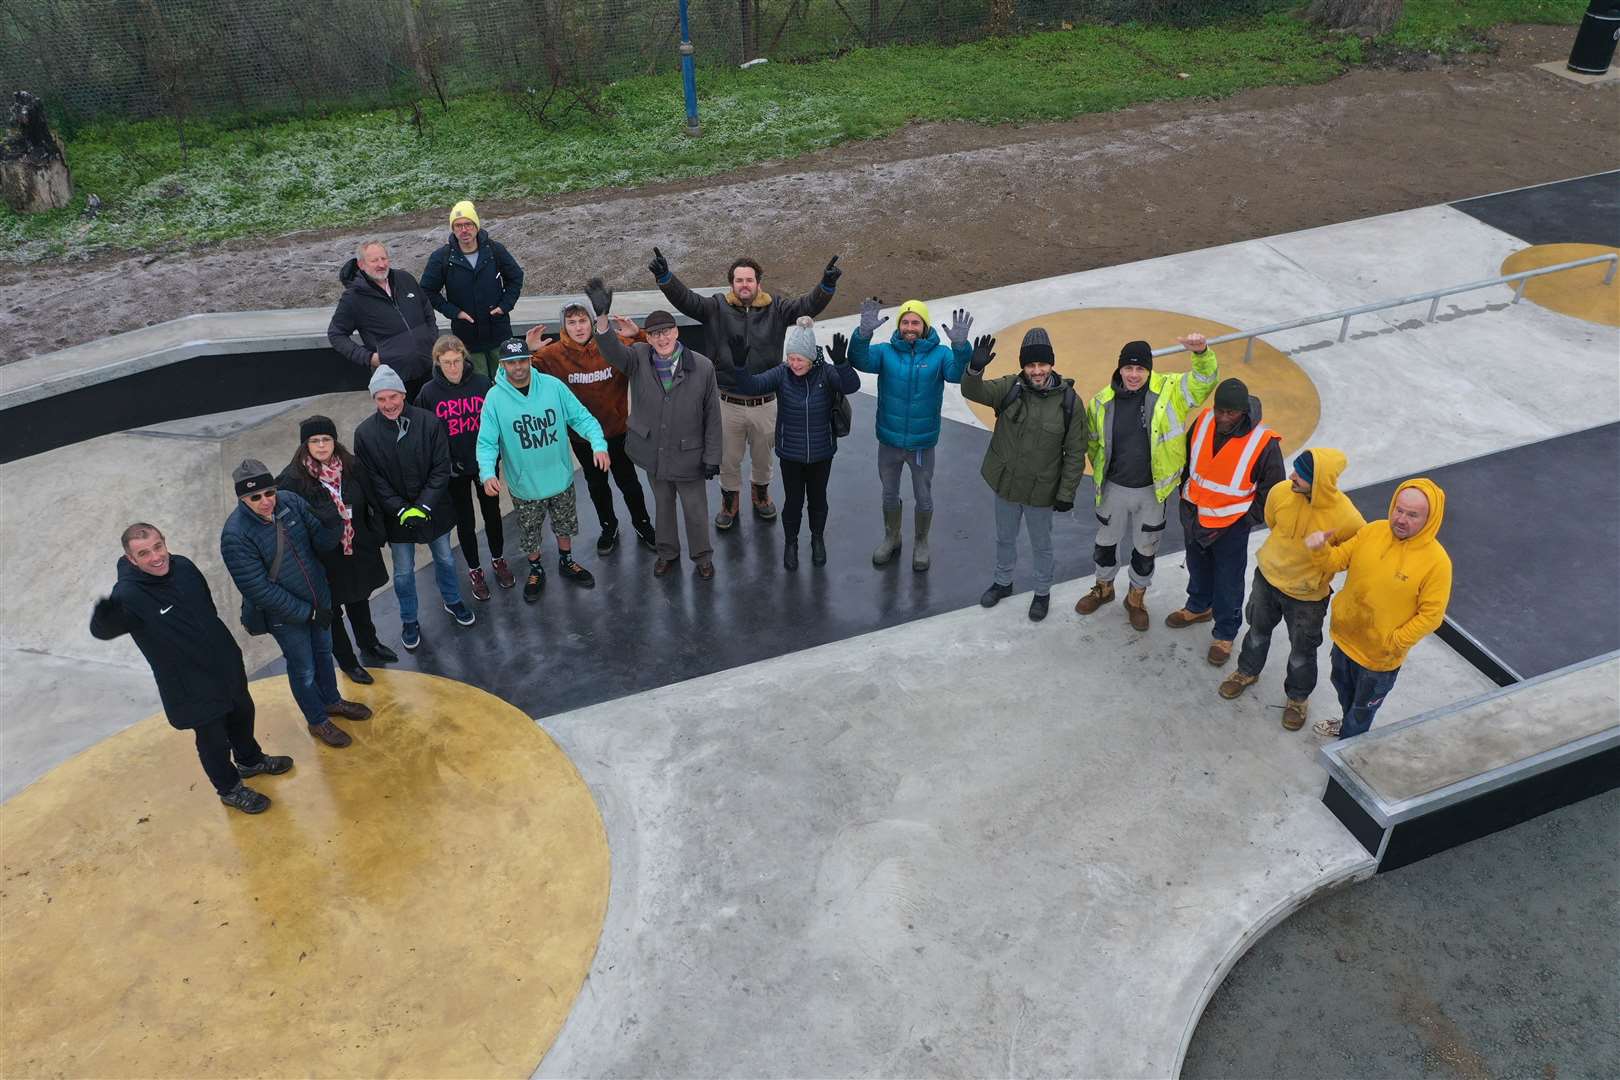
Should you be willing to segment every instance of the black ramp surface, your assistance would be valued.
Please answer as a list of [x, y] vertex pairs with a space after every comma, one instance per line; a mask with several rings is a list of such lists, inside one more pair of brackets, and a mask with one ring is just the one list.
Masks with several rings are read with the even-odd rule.
[[1620, 170], [1591, 176], [1465, 200], [1451, 204], [1455, 208], [1533, 245], [1561, 243], [1585, 243], [1620, 247]]
[[[781, 567], [782, 534], [779, 522], [761, 522], [746, 508], [738, 527], [714, 535], [716, 578], [698, 581], [684, 552], [680, 569], [660, 580], [652, 577], [653, 554], [632, 541], [602, 559], [594, 551], [598, 523], [581, 478], [575, 478], [582, 535], [575, 540], [579, 560], [596, 575], [596, 587], [587, 591], [557, 580], [555, 542], [546, 534], [546, 587], [538, 603], [526, 605], [520, 596], [525, 559], [516, 549], [516, 518], [506, 521], [507, 555], [521, 586], [509, 592], [494, 588], [490, 603], [472, 603], [458, 551], [464, 596], [480, 621], [471, 628], [458, 628], [442, 609], [430, 566], [417, 574], [423, 642], [414, 656], [398, 648], [399, 620], [391, 587], [376, 594], [372, 605], [381, 637], [402, 655], [402, 666], [460, 679], [496, 693], [536, 717], [553, 714], [973, 605], [992, 580], [994, 543], [993, 494], [978, 473], [990, 434], [968, 424], [945, 421], [937, 454], [931, 571], [911, 570], [912, 511], [909, 480], [903, 480], [905, 546], [895, 563], [876, 569], [869, 558], [882, 533], [881, 488], [876, 475], [875, 399], [862, 393], [850, 398], [856, 416], [850, 437], [840, 440], [829, 492], [828, 566], [810, 565], [807, 524], [801, 528], [800, 569], [790, 573]], [[1076, 512], [1056, 517], [1057, 581], [1091, 574], [1095, 522], [1092, 484], [1087, 477], [1076, 497]], [[1023, 612], [1028, 607], [1031, 572], [1027, 539], [1021, 539], [1014, 596], [1001, 602]], [[1179, 551], [1180, 530], [1167, 530], [1160, 558]], [[1098, 618], [1115, 618], [1128, 633], [1118, 601]], [[783, 693], [814, 695], [815, 687], [783, 685]], [[718, 483], [710, 485], [710, 516], [718, 509]], [[628, 536], [628, 517], [620, 501], [617, 512]], [[773, 481], [773, 498], [781, 505], [780, 479]], [[1055, 616], [1044, 629], [1062, 632]]]
[[[1525, 678], [1539, 675], [1620, 648], [1620, 422], [1464, 461], [1424, 473], [1446, 492], [1446, 517], [1438, 536], [1453, 560], [1454, 582], [1448, 617]], [[1396, 481], [1353, 491], [1351, 496], [1368, 520], [1385, 517]]]

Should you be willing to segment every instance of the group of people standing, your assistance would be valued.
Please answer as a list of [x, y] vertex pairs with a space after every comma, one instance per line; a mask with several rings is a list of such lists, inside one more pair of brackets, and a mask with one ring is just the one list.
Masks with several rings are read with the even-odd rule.
[[[1412, 644], [1439, 626], [1450, 590], [1450, 562], [1437, 541], [1444, 495], [1427, 479], [1400, 485], [1387, 522], [1365, 523], [1336, 484], [1347, 462], [1339, 450], [1308, 448], [1286, 470], [1280, 440], [1241, 380], [1219, 382], [1216, 356], [1199, 333], [1178, 340], [1193, 355], [1190, 372], [1157, 372], [1148, 342], [1126, 343], [1109, 384], [1083, 403], [1042, 327], [1024, 334], [1016, 374], [985, 378], [997, 344], [960, 308], [939, 326], [923, 301], [906, 301], [886, 342], [879, 299], [863, 300], [854, 334], [818, 346], [813, 318], [831, 301], [842, 273], [834, 256], [811, 292], [787, 299], [763, 291], [764, 268], [749, 258], [731, 264], [727, 291], [703, 296], [683, 285], [657, 247], [648, 268], [673, 307], [701, 324], [702, 350], [682, 344], [674, 314], [654, 310], [640, 324], [611, 312], [613, 293], [596, 277], [561, 311], [554, 341], [542, 325], [515, 339], [509, 315], [522, 289], [522, 267], [484, 230], [470, 201], [451, 209], [449, 241], [433, 253], [420, 281], [392, 266], [382, 243], [365, 242], [339, 272], [345, 290], [328, 329], [335, 350], [368, 370], [374, 407], [345, 447], [329, 417], [305, 418], [291, 461], [278, 475], [249, 458], [232, 474], [238, 504], [221, 531], [221, 555], [243, 598], [240, 619], [248, 632], [273, 634], [286, 659], [291, 689], [313, 736], [334, 749], [352, 741], [332, 720], [364, 721], [371, 711], [338, 693], [336, 669], [360, 685], [374, 681], [365, 667], [399, 660], [379, 637], [368, 599], [391, 577], [380, 550], [389, 547], [404, 649], [422, 642], [414, 569], [418, 545], [427, 545], [444, 610], [458, 626], [473, 626], [449, 540], [455, 530], [475, 602], [518, 584], [506, 555], [500, 496], [510, 495], [517, 519], [525, 601], [537, 602], [545, 585], [544, 532], [549, 523], [562, 581], [589, 589], [595, 577], [573, 557], [579, 521], [572, 471], [578, 462], [600, 525], [597, 555], [612, 553], [622, 538], [611, 487], [618, 487], [638, 543], [654, 552], [653, 575], [672, 573], [685, 550], [700, 580], [714, 578], [707, 481], [719, 478], [721, 503], [712, 525], [730, 531], [743, 515], [745, 454], [750, 508], [760, 521], [778, 518], [769, 483], [781, 463], [784, 569], [798, 570], [801, 526], [808, 515], [811, 564], [825, 564], [831, 466], [863, 374], [875, 376], [882, 533], [871, 562], [891, 565], [904, 547], [902, 477], [911, 477], [913, 571], [929, 570], [935, 462], [946, 382], [997, 415], [980, 473], [992, 492], [997, 548], [986, 608], [1011, 595], [1020, 532], [1029, 536], [1035, 575], [1029, 618], [1046, 618], [1055, 571], [1053, 515], [1072, 511], [1088, 460], [1095, 482], [1096, 582], [1075, 608], [1089, 617], [1111, 602], [1122, 553], [1131, 563], [1123, 608], [1134, 631], [1151, 626], [1145, 600], [1173, 496], [1184, 534], [1189, 577], [1186, 602], [1164, 619], [1172, 629], [1212, 622], [1209, 662], [1224, 667], [1242, 621], [1250, 529], [1265, 525], [1237, 668], [1218, 690], [1233, 699], [1258, 680], [1276, 624], [1286, 624], [1290, 642], [1283, 727], [1304, 724], [1334, 575], [1350, 571], [1333, 609], [1332, 675], [1342, 718], [1317, 723], [1318, 734], [1348, 736], [1366, 730]], [[218, 616], [201, 575], [149, 523], [126, 529], [117, 587], [96, 606], [91, 632], [104, 639], [130, 632], [152, 665], [170, 723], [195, 730], [198, 755], [224, 803], [255, 814], [270, 802], [240, 781], [292, 767], [258, 748], [240, 652]], [[490, 566], [486, 576], [477, 535], [481, 518]], [[453, 334], [438, 336], [434, 311], [449, 319]], [[653, 489], [651, 514], [637, 468]]]

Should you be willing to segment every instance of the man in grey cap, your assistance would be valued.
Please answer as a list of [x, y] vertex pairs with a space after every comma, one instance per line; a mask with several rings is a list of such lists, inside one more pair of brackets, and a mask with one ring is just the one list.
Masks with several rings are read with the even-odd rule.
[[243, 597], [242, 622], [250, 634], [270, 633], [284, 652], [291, 691], [308, 724], [311, 735], [333, 748], [348, 747], [351, 737], [331, 722], [333, 716], [360, 722], [372, 716], [368, 706], [343, 699], [337, 689], [330, 628], [333, 616], [330, 590], [315, 550], [335, 547], [340, 537], [323, 525], [305, 501], [294, 492], [278, 492], [274, 478], [262, 461], [246, 458], [231, 474], [239, 504], [223, 526], [220, 542], [222, 559]]

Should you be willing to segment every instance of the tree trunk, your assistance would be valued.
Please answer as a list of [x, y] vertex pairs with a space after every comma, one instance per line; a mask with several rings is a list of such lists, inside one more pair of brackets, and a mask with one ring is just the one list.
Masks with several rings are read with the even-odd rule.
[[1312, 0], [1306, 14], [1311, 22], [1324, 28], [1353, 31], [1373, 35], [1384, 33], [1391, 29], [1402, 13], [1405, 0]]
[[19, 154], [15, 156], [0, 150], [0, 199], [15, 213], [34, 213], [60, 209], [68, 205], [72, 197], [72, 183], [60, 140], [53, 133], [46, 136], [50, 141], [50, 152], [45, 154]]

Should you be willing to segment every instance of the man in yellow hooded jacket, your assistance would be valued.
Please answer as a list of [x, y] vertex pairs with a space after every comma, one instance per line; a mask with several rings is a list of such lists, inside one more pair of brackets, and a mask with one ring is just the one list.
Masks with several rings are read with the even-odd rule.
[[1337, 485], [1347, 462], [1344, 453], [1334, 448], [1310, 448], [1295, 457], [1288, 484], [1275, 484], [1264, 505], [1264, 522], [1271, 532], [1259, 551], [1245, 616], [1248, 626], [1240, 648], [1236, 670], [1220, 684], [1219, 694], [1232, 700], [1256, 682], [1266, 662], [1273, 631], [1280, 621], [1286, 625], [1290, 647], [1284, 683], [1287, 702], [1282, 715], [1282, 727], [1294, 732], [1306, 721], [1308, 701], [1318, 679], [1317, 653], [1321, 644], [1333, 576], [1305, 545], [1306, 536], [1322, 530], [1330, 534], [1333, 543], [1345, 543], [1367, 524], [1361, 513]]
[[1320, 736], [1348, 738], [1368, 731], [1412, 646], [1440, 626], [1448, 604], [1452, 582], [1452, 561], [1436, 537], [1444, 516], [1444, 493], [1431, 479], [1419, 478], [1401, 483], [1392, 498], [1388, 520], [1369, 523], [1342, 545], [1330, 545], [1331, 533], [1321, 529], [1305, 539], [1316, 563], [1330, 574], [1348, 570], [1344, 583], [1331, 608], [1331, 677], [1344, 714], [1340, 720], [1320, 720], [1312, 729]]

